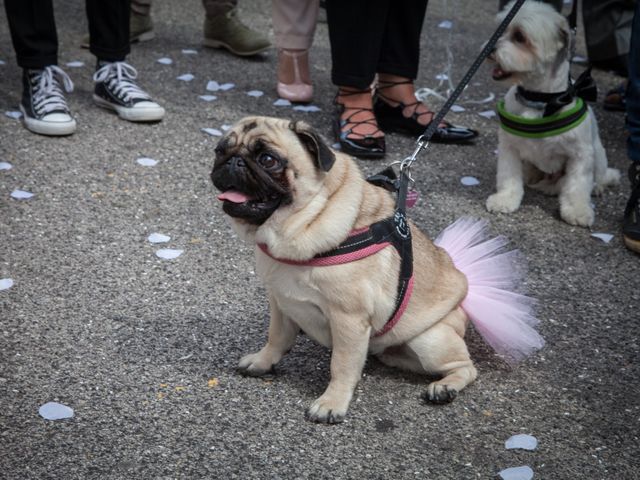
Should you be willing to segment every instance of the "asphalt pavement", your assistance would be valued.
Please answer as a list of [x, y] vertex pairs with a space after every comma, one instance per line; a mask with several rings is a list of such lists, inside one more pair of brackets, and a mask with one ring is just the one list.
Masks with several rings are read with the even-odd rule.
[[[492, 109], [505, 88], [491, 81], [488, 67], [481, 68], [459, 103], [466, 110], [447, 116], [453, 122], [477, 128], [482, 134], [474, 146], [434, 145], [415, 165], [414, 174], [421, 197], [410, 215], [432, 237], [461, 215], [490, 219], [492, 232], [504, 235], [528, 258], [528, 291], [539, 300], [538, 312], [545, 348], [515, 368], [507, 367], [472, 330], [467, 337], [480, 377], [447, 406], [425, 405], [420, 399], [428, 379], [368, 361], [345, 423], [333, 427], [305, 421], [304, 410], [326, 388], [330, 352], [302, 336], [271, 379], [244, 378], [234, 371], [240, 357], [263, 346], [269, 316], [264, 289], [255, 274], [252, 250], [235, 237], [218, 204], [209, 177], [217, 138], [200, 129], [221, 129], [247, 115], [259, 114], [307, 120], [330, 142], [333, 89], [330, 79], [331, 61], [326, 23], [320, 23], [311, 55], [317, 112], [275, 106], [275, 49], [257, 58], [245, 59], [201, 47], [203, 12], [198, 0], [154, 2], [155, 39], [132, 47], [129, 62], [138, 69], [140, 82], [168, 110], [165, 120], [153, 126], [127, 123], [91, 104], [94, 57], [78, 46], [87, 29], [83, 1], [55, 2], [61, 63], [77, 86], [68, 99], [79, 125], [75, 135], [50, 139], [27, 132], [19, 121], [0, 113], [0, 162], [13, 166], [0, 172], [0, 279], [11, 279], [14, 286], [0, 291], [0, 479], [157, 479], [190, 478], [491, 479], [505, 468], [529, 465], [537, 479], [638, 479], [640, 403], [638, 325], [640, 321], [640, 257], [625, 249], [620, 232], [622, 212], [630, 190], [624, 174], [621, 185], [594, 199], [597, 219], [591, 230], [570, 226], [559, 219], [557, 200], [528, 190], [520, 211], [509, 215], [488, 214], [483, 204], [495, 187], [497, 121], [479, 114]], [[451, 80], [459, 80], [492, 30], [497, 1], [431, 0], [423, 33], [420, 71], [416, 86], [445, 90], [436, 77], [447, 69], [447, 45], [452, 53]], [[21, 74], [16, 65], [5, 18], [0, 19], [0, 112], [17, 110], [21, 95]], [[624, 115], [603, 110], [600, 102], [594, 106], [610, 165], [626, 172]], [[358, 161], [369, 174], [411, 153], [414, 139], [393, 134], [387, 136], [388, 154], [384, 161]], [[242, 0], [240, 8], [243, 21], [273, 37], [268, 1]], [[73, 418], [45, 421], [37, 411], [48, 401], [72, 407]], [[538, 438], [536, 450], [506, 450], [504, 441], [521, 432]], [[594, 72], [602, 93], [622, 80], [607, 72]], [[205, 89], [209, 81], [235, 84], [231, 89], [213, 93]], [[162, 248], [184, 251], [171, 261], [155, 255]], [[152, 244], [146, 238], [153, 232], [170, 236], [168, 243]], [[35, 195], [20, 201], [9, 195], [19, 189]], [[613, 234], [608, 243], [591, 236], [591, 232]], [[479, 185], [463, 186], [462, 176], [476, 177]], [[157, 160], [153, 167], [136, 163], [141, 157]], [[207, 93], [218, 97], [209, 103], [198, 97]], [[195, 76], [190, 82], [176, 79], [187, 72]], [[246, 95], [251, 90], [263, 91], [262, 97]], [[586, 55], [581, 38], [577, 54]]]

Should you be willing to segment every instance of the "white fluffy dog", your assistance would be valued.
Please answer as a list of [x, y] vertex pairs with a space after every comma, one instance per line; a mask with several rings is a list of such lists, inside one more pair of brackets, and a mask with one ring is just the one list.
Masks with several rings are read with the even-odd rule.
[[[569, 101], [554, 112], [549, 114], [548, 103], [558, 103], [553, 99], [568, 91], [570, 84], [570, 57], [572, 36], [566, 19], [549, 5], [535, 1], [527, 1], [498, 42], [489, 60], [495, 63], [492, 75], [495, 80], [507, 80], [513, 84], [498, 108], [502, 124], [499, 133], [497, 176], [497, 192], [487, 199], [486, 205], [489, 212], [515, 212], [520, 206], [524, 192], [524, 183], [547, 194], [559, 196], [561, 218], [569, 224], [587, 227], [592, 225], [595, 216], [590, 200], [591, 193], [600, 194], [606, 186], [618, 183], [620, 171], [607, 167], [607, 157], [599, 137], [595, 116], [582, 100], [569, 95]], [[514, 2], [498, 15], [498, 20], [502, 20]]]

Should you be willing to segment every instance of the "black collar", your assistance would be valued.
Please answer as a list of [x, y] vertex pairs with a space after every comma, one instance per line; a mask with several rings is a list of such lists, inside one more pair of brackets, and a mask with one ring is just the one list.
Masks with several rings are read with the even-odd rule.
[[527, 102], [541, 105], [533, 108], [539, 108], [544, 110], [543, 117], [552, 115], [564, 107], [572, 103], [575, 97], [579, 97], [586, 101], [597, 101], [597, 87], [591, 76], [591, 67], [588, 67], [573, 83], [569, 77], [567, 89], [561, 92], [550, 93], [546, 92], [539, 92], [528, 90], [520, 86], [517, 87], [516, 97], [520, 99], [524, 99]]

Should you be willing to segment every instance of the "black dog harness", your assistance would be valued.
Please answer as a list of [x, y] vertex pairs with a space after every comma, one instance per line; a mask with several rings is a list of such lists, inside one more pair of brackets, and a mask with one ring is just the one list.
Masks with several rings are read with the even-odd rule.
[[[413, 263], [411, 233], [404, 211], [397, 208], [393, 216], [374, 223], [367, 227], [352, 231], [347, 239], [334, 249], [317, 255], [310, 260], [300, 261], [279, 258], [272, 255], [265, 244], [258, 244], [259, 249], [273, 259], [289, 265], [322, 267], [349, 263], [370, 256], [391, 245], [396, 249], [401, 259], [395, 308], [390, 318], [381, 329], [374, 333], [373, 337], [382, 336], [393, 328], [402, 316], [409, 302], [413, 287]], [[392, 169], [388, 168], [384, 171], [367, 179], [370, 183], [391, 190], [397, 189], [398, 181]]]

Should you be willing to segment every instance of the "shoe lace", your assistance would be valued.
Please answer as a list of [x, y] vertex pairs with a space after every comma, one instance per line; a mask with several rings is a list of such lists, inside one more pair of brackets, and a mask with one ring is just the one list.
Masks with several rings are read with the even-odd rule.
[[[35, 72], [30, 76], [33, 92], [33, 108], [38, 115], [46, 114], [53, 111], [57, 111], [61, 110], [67, 112], [69, 111], [64, 95], [64, 91], [70, 93], [73, 89], [73, 83], [68, 75], [62, 69], [54, 65], [46, 67], [42, 70]], [[62, 86], [59, 82], [62, 81]]]
[[[429, 115], [429, 123], [433, 118], [436, 114], [427, 108], [427, 110], [423, 112], [418, 112], [418, 107], [421, 105], [427, 106], [421, 101], [416, 99], [416, 101], [405, 105], [402, 101], [396, 100], [382, 93], [381, 91], [398, 85], [409, 84], [413, 85], [412, 80], [396, 81], [379, 81], [376, 87], [375, 94], [385, 103], [393, 107], [401, 106], [403, 113], [408, 107], [410, 114], [409, 118], [414, 117], [416, 121], [423, 115]], [[446, 127], [446, 122], [442, 121], [441, 127]], [[428, 122], [425, 126], [425, 130], [429, 124]]]
[[[357, 95], [370, 90], [349, 90], [340, 88], [334, 99], [334, 103], [341, 108], [341, 113], [348, 111], [352, 112], [340, 120], [341, 128], [346, 133], [348, 138], [366, 139], [375, 137], [381, 131], [378, 125], [372, 108], [360, 107], [349, 107], [338, 101], [338, 97], [347, 97]], [[374, 126], [376, 131], [366, 134], [359, 133], [353, 131], [353, 130], [364, 124]], [[363, 112], [371, 112], [371, 117], [364, 120], [353, 120], [353, 118]]]
[[138, 99], [150, 100], [150, 96], [137, 85], [134, 81], [137, 77], [137, 72], [135, 68], [125, 62], [113, 62], [102, 64], [94, 74], [93, 80], [98, 83], [105, 83], [108, 89], [112, 91], [117, 97], [127, 101]]

